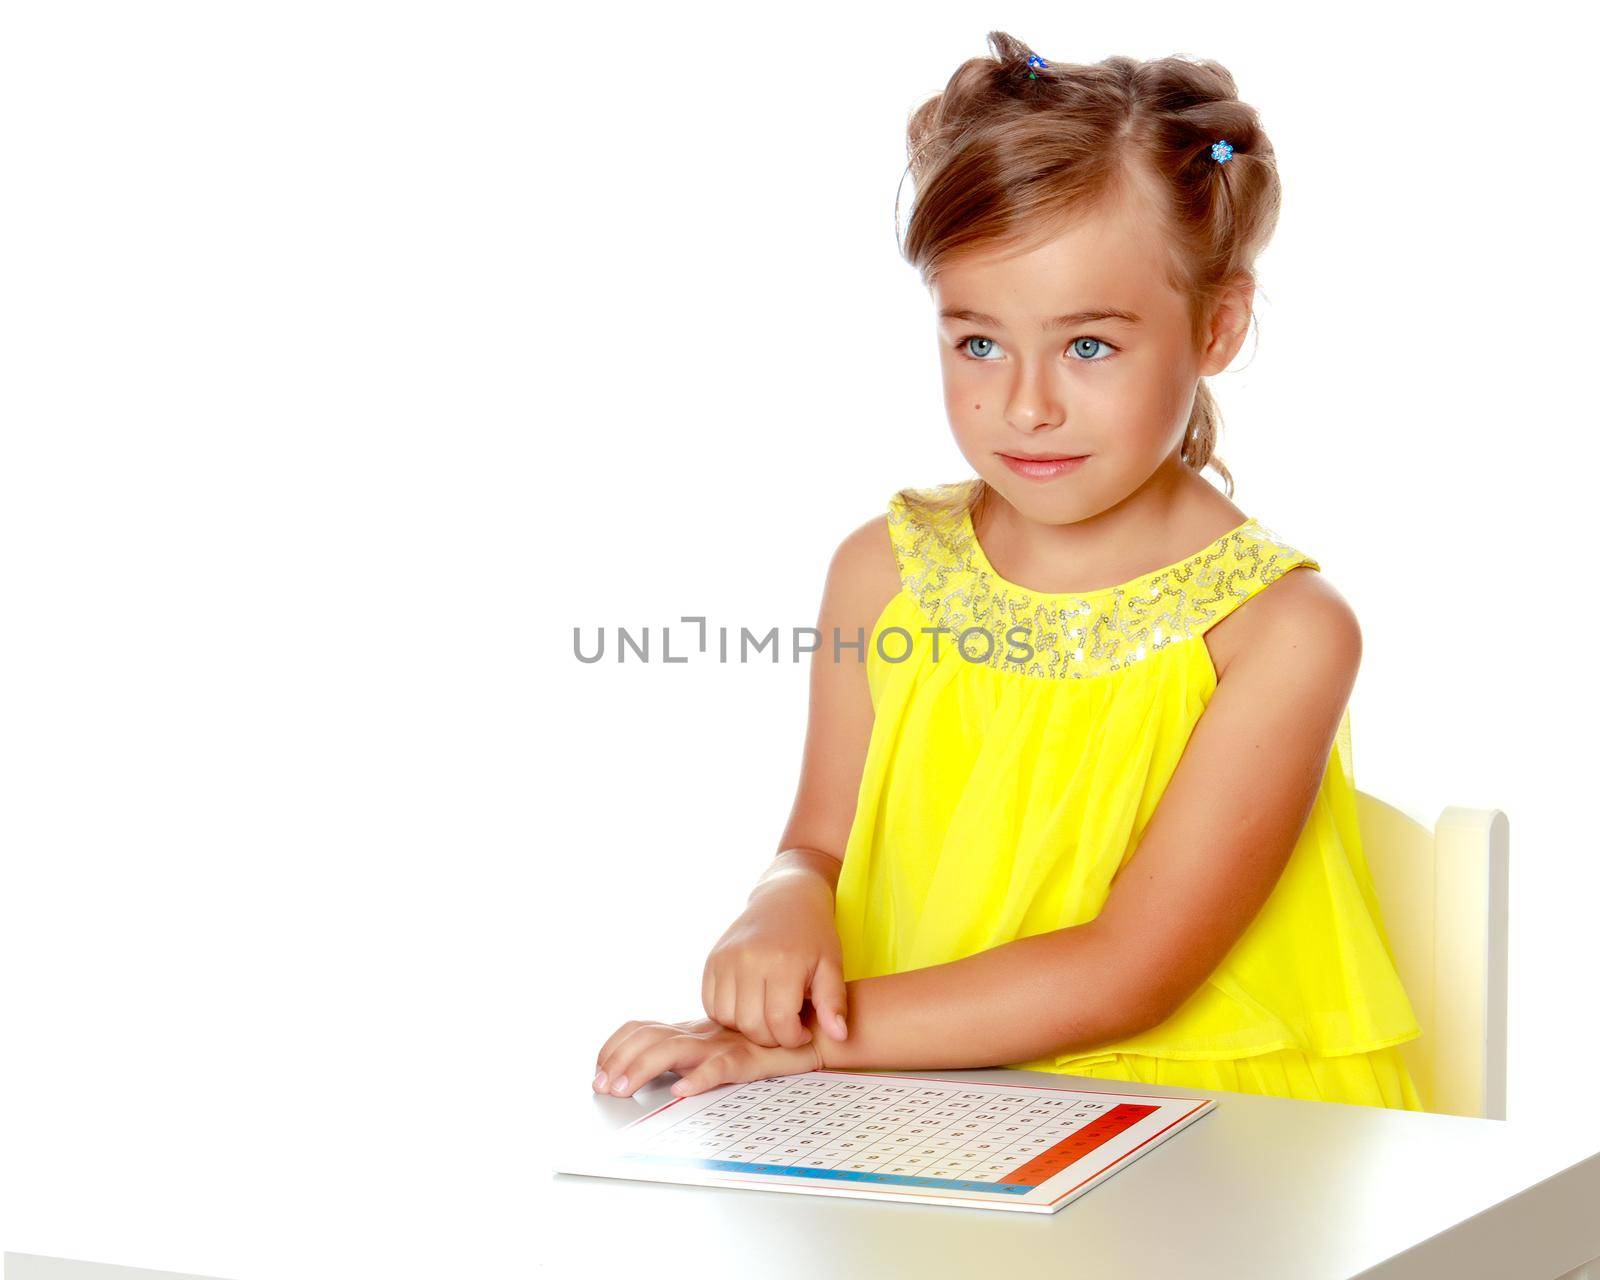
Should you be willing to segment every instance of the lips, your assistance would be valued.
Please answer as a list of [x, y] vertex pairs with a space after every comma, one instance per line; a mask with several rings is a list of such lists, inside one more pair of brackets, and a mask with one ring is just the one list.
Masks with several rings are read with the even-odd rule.
[[1089, 455], [1015, 455], [1000, 453], [998, 455], [1009, 469], [1018, 475], [1037, 480], [1050, 480], [1076, 470], [1085, 463]]

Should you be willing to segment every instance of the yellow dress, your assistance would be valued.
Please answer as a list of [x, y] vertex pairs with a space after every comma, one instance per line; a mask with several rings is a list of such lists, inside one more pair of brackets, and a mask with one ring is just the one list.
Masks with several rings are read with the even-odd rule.
[[[973, 481], [896, 492], [886, 516], [903, 586], [875, 621], [865, 654], [875, 719], [836, 894], [836, 918], [847, 981], [949, 962], [1023, 937], [1083, 923], [1099, 914], [1116, 874], [1132, 858], [1217, 679], [1202, 633], [1292, 567], [1321, 565], [1252, 519], [1185, 559], [1112, 587], [1074, 595], [1040, 593], [998, 577], [983, 555], [967, 505]], [[1397, 1046], [1420, 1033], [1400, 980], [1361, 846], [1351, 774], [1347, 710], [1311, 814], [1274, 890], [1249, 928], [1202, 986], [1166, 1021], [1132, 1037], [1008, 1066], [1102, 1078], [1422, 1110]]]

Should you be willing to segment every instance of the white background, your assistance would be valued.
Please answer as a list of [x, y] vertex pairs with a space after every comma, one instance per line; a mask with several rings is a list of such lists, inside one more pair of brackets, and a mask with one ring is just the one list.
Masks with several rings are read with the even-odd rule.
[[[1362, 618], [1366, 654], [1352, 706], [1357, 784], [1430, 822], [1447, 803], [1505, 809], [1512, 829], [1510, 1117], [1555, 1120], [1557, 1095], [1592, 1079], [1600, 1044], [1590, 943], [1600, 871], [1589, 819], [1595, 762], [1591, 54], [1546, 4], [1487, 11], [1347, 4], [1312, 14], [1264, 5], [639, 6], [561, 17], [527, 4], [75, 4], [10, 4], [0, 27], [0, 376], [5, 444], [0, 486], [6, 1248], [243, 1277], [515, 1273], [539, 1257], [533, 1222], [548, 1181], [540, 1109], [589, 1106], [595, 1050], [626, 1019], [696, 1017], [702, 960], [773, 853], [792, 801], [804, 724], [806, 663], [659, 662], [661, 627], [688, 654], [687, 614], [759, 632], [812, 625], [830, 552], [898, 488], [967, 476], [942, 412], [931, 306], [894, 240], [906, 115], [1002, 27], [1055, 61], [1177, 53], [1221, 59], [1262, 114], [1281, 161], [1285, 209], [1261, 268], [1260, 331], [1215, 388], [1239, 506], [1313, 553]], [[580, 665], [572, 630], [651, 627], [652, 663]]]

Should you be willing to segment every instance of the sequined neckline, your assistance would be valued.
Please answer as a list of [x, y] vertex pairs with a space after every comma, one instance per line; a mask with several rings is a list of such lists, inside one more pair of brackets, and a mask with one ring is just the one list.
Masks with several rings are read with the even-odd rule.
[[998, 577], [977, 540], [969, 508], [962, 501], [970, 486], [960, 483], [924, 489], [903, 489], [890, 498], [887, 516], [904, 590], [909, 592], [935, 627], [953, 632], [959, 657], [986, 667], [1038, 677], [1075, 679], [1107, 675], [1154, 656], [1174, 643], [1195, 638], [1254, 594], [1298, 565], [1321, 566], [1252, 517], [1191, 556], [1115, 585], [1080, 594], [1038, 592]]
[[962, 534], [970, 550], [973, 566], [1005, 591], [1037, 601], [1050, 603], [1081, 600], [1094, 601], [1114, 596], [1119, 593], [1132, 594], [1155, 580], [1199, 561], [1214, 557], [1235, 536], [1254, 529], [1256, 520], [1250, 517], [1201, 548], [1177, 561], [1161, 566], [1121, 583], [1085, 591], [1069, 592], [1046, 592], [1027, 587], [1003, 577], [992, 566], [978, 539], [969, 507], [962, 514]]

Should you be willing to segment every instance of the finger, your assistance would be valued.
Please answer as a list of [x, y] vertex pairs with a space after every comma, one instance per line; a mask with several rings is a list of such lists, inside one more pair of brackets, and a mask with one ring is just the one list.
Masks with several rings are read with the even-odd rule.
[[765, 1014], [766, 999], [765, 995], [766, 983], [764, 978], [758, 977], [752, 980], [742, 977], [737, 1003], [737, 1029], [752, 1041], [766, 1047], [775, 1047], [775, 1042], [767, 1025]]
[[819, 1023], [832, 1035], [841, 1041], [848, 1037], [845, 1019], [847, 1001], [847, 989], [839, 965], [830, 957], [819, 963], [811, 983], [811, 1001], [818, 1013]]
[[661, 1028], [662, 1034], [648, 1040], [629, 1041], [631, 1047], [637, 1042], [638, 1048], [626, 1064], [623, 1075], [612, 1087], [617, 1096], [629, 1096], [667, 1070], [684, 1071], [698, 1067], [716, 1048], [710, 1041], [702, 1037], [684, 1033], [681, 1028], [669, 1025]]
[[787, 973], [769, 978], [767, 983], [765, 1012], [767, 1024], [779, 1044], [786, 1048], [797, 1048], [809, 1042], [812, 1033], [803, 1024], [799, 1016], [805, 993], [805, 976], [800, 970], [793, 970]]
[[618, 1093], [618, 1083], [625, 1083], [629, 1073], [629, 1065], [643, 1049], [669, 1031], [676, 1030], [657, 1022], [635, 1021], [625, 1025], [633, 1029], [617, 1037], [598, 1065], [595, 1087], [600, 1092]]
[[682, 1078], [671, 1086], [671, 1092], [679, 1096], [690, 1096], [721, 1085], [735, 1082], [740, 1074], [736, 1069], [736, 1062], [732, 1055], [723, 1052], [709, 1054], [699, 1065], [682, 1074]]
[[601, 1069], [606, 1059], [615, 1049], [618, 1044], [643, 1023], [635, 1020], [624, 1023], [603, 1043], [596, 1060], [597, 1069]]

